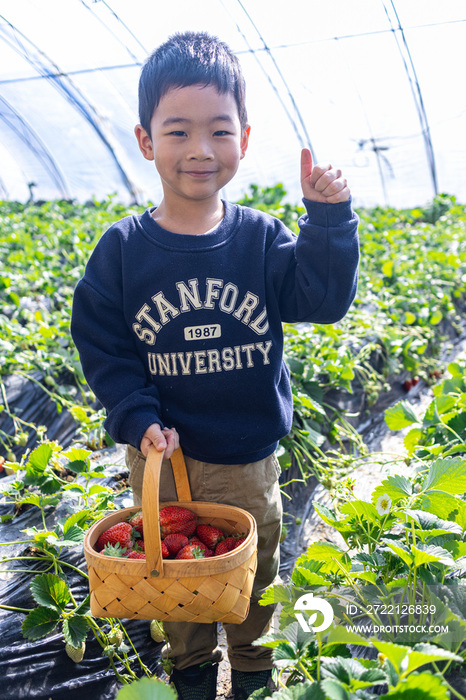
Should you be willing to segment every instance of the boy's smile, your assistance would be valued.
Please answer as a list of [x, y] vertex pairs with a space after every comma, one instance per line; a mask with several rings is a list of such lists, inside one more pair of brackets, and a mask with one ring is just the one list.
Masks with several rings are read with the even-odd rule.
[[249, 134], [249, 126], [242, 132], [235, 97], [230, 93], [219, 93], [215, 86], [192, 85], [187, 87], [170, 89], [160, 101], [154, 112], [151, 122], [151, 133], [150, 137], [139, 124], [135, 131], [140, 148], [145, 158], [154, 161], [162, 182], [164, 195], [163, 208], [186, 207], [189, 203], [202, 202], [209, 206], [220, 203], [220, 191], [234, 176], [247, 149]]

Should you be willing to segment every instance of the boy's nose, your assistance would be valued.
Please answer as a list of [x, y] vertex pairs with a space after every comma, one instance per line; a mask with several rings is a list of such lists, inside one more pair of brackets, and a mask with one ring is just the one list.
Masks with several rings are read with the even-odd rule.
[[191, 139], [189, 146], [190, 146], [187, 153], [187, 157], [190, 159], [203, 160], [209, 159], [213, 159], [214, 156], [209, 139], [197, 138], [195, 139]]

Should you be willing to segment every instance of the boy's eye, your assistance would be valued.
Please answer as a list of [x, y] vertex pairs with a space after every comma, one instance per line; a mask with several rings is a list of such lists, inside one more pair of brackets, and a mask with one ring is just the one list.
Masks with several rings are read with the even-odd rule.
[[185, 136], [186, 134], [186, 132], [180, 130], [171, 131], [169, 135], [180, 136]]
[[224, 136], [229, 135], [230, 131], [229, 133], [227, 130], [219, 130], [215, 132], [214, 131], [214, 136]]

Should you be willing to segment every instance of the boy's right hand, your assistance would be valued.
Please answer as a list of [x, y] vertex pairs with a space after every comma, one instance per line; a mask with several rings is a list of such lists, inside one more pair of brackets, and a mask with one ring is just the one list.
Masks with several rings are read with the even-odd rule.
[[346, 178], [342, 177], [342, 170], [333, 168], [330, 164], [313, 164], [312, 155], [310, 149], [304, 148], [301, 155], [301, 181], [303, 196], [310, 201], [332, 204], [347, 201], [350, 197], [350, 190], [347, 184]]
[[153, 423], [146, 430], [140, 444], [140, 450], [146, 458], [152, 444], [155, 446], [157, 450], [161, 452], [165, 450], [165, 459], [169, 459], [173, 453], [173, 451], [179, 447], [179, 436], [175, 428], [163, 428], [157, 423]]

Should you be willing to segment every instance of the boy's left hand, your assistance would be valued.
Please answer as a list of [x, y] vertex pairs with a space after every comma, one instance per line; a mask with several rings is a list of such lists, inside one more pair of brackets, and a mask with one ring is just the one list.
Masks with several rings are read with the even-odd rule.
[[330, 164], [322, 165], [313, 165], [310, 149], [304, 148], [301, 154], [301, 184], [304, 197], [311, 201], [327, 203], [335, 203], [347, 201], [350, 197], [350, 191], [340, 169], [334, 169]]

